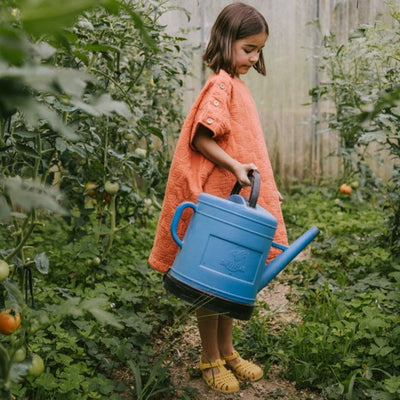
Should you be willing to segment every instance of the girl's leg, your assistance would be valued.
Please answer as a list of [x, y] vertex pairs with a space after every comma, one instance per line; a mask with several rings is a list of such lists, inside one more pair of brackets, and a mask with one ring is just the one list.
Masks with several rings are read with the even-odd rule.
[[[223, 359], [232, 355], [234, 351], [233, 342], [233, 319], [224, 315], [219, 315], [218, 334], [218, 346], [220, 354]], [[236, 358], [230, 361], [227, 361], [227, 364], [233, 367], [239, 363], [240, 361]]]
[[261, 368], [251, 362], [242, 359], [233, 347], [233, 319], [220, 314], [218, 324], [218, 346], [221, 358], [225, 360], [227, 364], [235, 373], [241, 379], [249, 379], [253, 381], [259, 380], [263, 376], [263, 372]]
[[[210, 311], [203, 309], [198, 309], [197, 312], [198, 325], [202, 344], [202, 354], [201, 356], [202, 362], [214, 362], [219, 359], [227, 357], [232, 355], [234, 350], [233, 345], [233, 319], [229, 317]], [[228, 362], [229, 365], [233, 366], [237, 364], [238, 360], [236, 359]]]
[[221, 357], [218, 346], [218, 325], [219, 315], [214, 312], [199, 308], [197, 311], [197, 317], [200, 336], [202, 344], [202, 362], [208, 362], [206, 363], [214, 362]]
[[218, 320], [218, 347], [221, 357], [226, 357], [231, 355], [234, 351], [233, 346], [233, 319], [221, 314]]
[[[219, 338], [222, 337], [222, 332], [220, 332], [220, 316], [214, 312], [208, 311], [204, 309], [198, 309], [197, 312], [198, 325], [202, 344], [202, 350], [200, 362], [200, 368], [202, 372], [203, 378], [208, 385], [215, 390], [226, 393], [231, 393], [239, 390], [239, 383], [231, 371], [225, 368], [223, 360], [222, 362], [219, 346]], [[229, 324], [222, 324], [222, 330], [226, 330], [228, 333], [228, 337], [232, 338], [229, 328]]]

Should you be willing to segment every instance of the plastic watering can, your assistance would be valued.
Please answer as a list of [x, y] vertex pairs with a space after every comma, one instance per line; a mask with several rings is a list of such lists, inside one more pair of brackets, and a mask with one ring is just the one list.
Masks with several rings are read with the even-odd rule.
[[[167, 291], [187, 301], [215, 312], [225, 314], [231, 317], [244, 320], [249, 319], [253, 311], [257, 293], [263, 288], [277, 275], [319, 234], [319, 229], [315, 226], [311, 228], [288, 247], [272, 241], [278, 224], [275, 217], [257, 204], [260, 185], [260, 177], [258, 171], [253, 171], [251, 191], [249, 200], [239, 194], [242, 186], [237, 182], [228, 198], [224, 199], [205, 193], [199, 195], [197, 203], [183, 202], [176, 209], [171, 222], [171, 235], [180, 248], [172, 266], [164, 277], [164, 285]], [[183, 239], [179, 238], [177, 230], [183, 211], [188, 208], [194, 211]], [[274, 260], [265, 265], [271, 246], [283, 250]]]

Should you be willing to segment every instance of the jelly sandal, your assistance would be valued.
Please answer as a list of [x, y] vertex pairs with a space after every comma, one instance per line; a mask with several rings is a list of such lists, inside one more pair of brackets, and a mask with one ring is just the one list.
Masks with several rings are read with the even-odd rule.
[[[226, 393], [231, 393], [239, 391], [239, 383], [232, 372], [225, 368], [225, 361], [218, 359], [217, 361], [210, 363], [204, 363], [200, 361], [199, 367], [202, 372], [202, 376], [207, 385], [214, 390], [219, 392]], [[206, 370], [211, 370], [211, 375], [207, 376], [204, 372]], [[213, 368], [218, 368], [218, 373], [213, 372]]]
[[235, 360], [239, 360], [239, 362], [233, 365], [227, 363], [227, 365], [240, 380], [244, 380], [248, 379], [253, 382], [257, 381], [263, 377], [263, 370], [258, 366], [253, 363], [248, 361], [241, 358], [237, 351], [234, 351], [232, 355], [227, 357], [224, 357], [224, 361], [228, 362]]

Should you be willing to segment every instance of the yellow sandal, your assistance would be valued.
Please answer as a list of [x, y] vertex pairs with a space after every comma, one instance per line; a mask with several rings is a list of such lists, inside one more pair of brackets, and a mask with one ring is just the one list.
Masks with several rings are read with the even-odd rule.
[[234, 365], [226, 364], [232, 370], [236, 377], [242, 380], [248, 379], [253, 382], [257, 381], [263, 377], [263, 370], [258, 366], [253, 363], [248, 361], [241, 358], [237, 351], [234, 351], [232, 355], [227, 357], [224, 357], [224, 361], [229, 362], [238, 359], [240, 362]]
[[[212, 363], [203, 363], [200, 358], [199, 368], [202, 372], [202, 376], [207, 385], [214, 390], [220, 392], [227, 393], [231, 393], [239, 391], [239, 382], [232, 373], [232, 372], [225, 368], [225, 361], [219, 359]], [[211, 376], [206, 376], [204, 371], [211, 369]], [[218, 368], [219, 372], [217, 373], [213, 372], [211, 368]]]

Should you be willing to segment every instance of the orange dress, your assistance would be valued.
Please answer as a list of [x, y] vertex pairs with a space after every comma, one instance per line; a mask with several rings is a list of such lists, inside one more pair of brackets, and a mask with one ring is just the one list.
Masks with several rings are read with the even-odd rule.
[[[203, 125], [213, 132], [214, 139], [230, 156], [242, 163], [254, 163], [260, 173], [261, 183], [258, 204], [277, 218], [278, 226], [273, 241], [287, 245], [287, 236], [280, 205], [278, 193], [261, 126], [254, 101], [245, 83], [237, 77], [233, 78], [222, 69], [218, 74], [212, 74], [193, 105], [183, 126], [177, 143], [168, 178], [165, 195], [159, 219], [153, 246], [148, 263], [155, 269], [164, 273], [171, 267], [178, 251], [178, 245], [174, 242], [170, 233], [170, 225], [174, 211], [181, 202], [188, 201], [195, 203], [200, 193], [205, 192], [223, 198], [228, 197], [236, 181], [235, 176], [225, 169], [216, 165], [207, 159], [193, 147], [192, 142], [199, 125]], [[178, 234], [182, 238], [190, 220], [191, 211], [185, 210], [180, 220]], [[281, 251], [271, 247], [268, 261], [277, 256]], [[245, 196], [249, 196], [249, 188], [245, 187], [239, 192]]]

